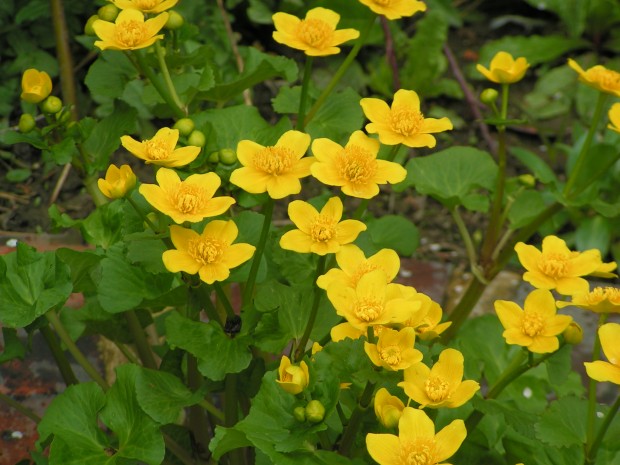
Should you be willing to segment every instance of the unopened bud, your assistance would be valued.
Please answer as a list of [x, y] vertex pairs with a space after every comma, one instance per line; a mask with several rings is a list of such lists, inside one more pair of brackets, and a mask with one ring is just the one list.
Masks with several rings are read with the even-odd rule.
[[62, 108], [63, 104], [61, 99], [55, 96], [48, 96], [40, 105], [42, 111], [47, 114], [55, 114], [59, 112]]
[[309, 422], [314, 423], [318, 423], [324, 420], [325, 412], [325, 408], [321, 402], [317, 400], [312, 400], [306, 405], [305, 412], [306, 418]]
[[306, 412], [304, 407], [300, 406], [297, 406], [293, 411], [293, 415], [295, 419], [299, 422], [305, 422], [306, 420]]
[[193, 130], [190, 134], [188, 138], [188, 145], [193, 146], [203, 147], [206, 143], [206, 138], [203, 132], [198, 130]]
[[576, 345], [582, 342], [583, 338], [583, 330], [580, 325], [573, 321], [569, 325], [563, 332], [563, 336], [565, 341], [570, 344]]
[[97, 20], [100, 19], [98, 15], [94, 15], [90, 16], [86, 23], [84, 27], [84, 34], [88, 36], [95, 36], [96, 34], [93, 27], [93, 23]]
[[105, 21], [110, 22], [114, 22], [116, 19], [120, 11], [114, 4], [108, 3], [98, 9], [98, 14], [99, 18]]
[[518, 176], [518, 179], [519, 183], [525, 186], [530, 187], [534, 187], [536, 183], [536, 179], [533, 175], [529, 174], [525, 174]]
[[226, 148], [225, 149], [221, 149], [219, 152], [219, 161], [224, 164], [227, 165], [232, 165], [237, 162], [237, 155], [234, 149]]
[[487, 88], [481, 92], [480, 97], [481, 101], [487, 105], [493, 105], [499, 96], [498, 91], [492, 88]]
[[181, 118], [174, 124], [173, 128], [179, 131], [180, 135], [185, 136], [189, 136], [195, 128], [194, 122], [189, 118]]
[[25, 113], [20, 116], [18, 127], [19, 131], [23, 133], [27, 133], [31, 131], [35, 128], [36, 124], [35, 119], [32, 114]]
[[169, 14], [168, 19], [165, 25], [166, 28], [170, 30], [174, 30], [178, 29], [182, 27], [184, 23], [184, 19], [178, 12], [173, 10], [169, 10], [168, 13]]

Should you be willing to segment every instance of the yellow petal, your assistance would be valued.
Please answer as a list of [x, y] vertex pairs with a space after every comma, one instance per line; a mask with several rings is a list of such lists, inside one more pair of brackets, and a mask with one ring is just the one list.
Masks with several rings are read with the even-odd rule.
[[379, 434], [369, 433], [366, 437], [366, 444], [368, 452], [373, 459], [380, 465], [401, 465], [402, 463], [397, 454], [400, 448], [400, 442], [397, 436], [389, 434]]
[[267, 191], [267, 185], [271, 176], [263, 171], [260, 171], [251, 166], [244, 166], [233, 171], [230, 178], [230, 182], [235, 185], [250, 193], [255, 194], [263, 193]]
[[301, 184], [298, 177], [284, 174], [277, 176], [270, 176], [267, 182], [267, 192], [272, 199], [281, 199], [287, 196], [297, 194], [301, 191]]
[[162, 260], [166, 269], [172, 272], [176, 272], [183, 271], [192, 274], [196, 274], [202, 265], [192, 258], [189, 254], [184, 251], [178, 250], [167, 250], [162, 255]]
[[540, 314], [543, 318], [550, 318], [556, 314], [556, 307], [555, 300], [552, 293], [547, 290], [537, 289], [528, 294], [524, 303], [524, 311], [529, 312]]
[[381, 121], [385, 121], [389, 120], [390, 116], [390, 108], [386, 102], [382, 100], [375, 98], [363, 98], [360, 100], [360, 104], [366, 117], [366, 118], [373, 122]]
[[225, 266], [229, 268], [234, 268], [244, 263], [250, 259], [254, 253], [256, 248], [252, 245], [244, 243], [240, 243], [236, 244], [233, 244], [226, 250], [226, 254], [222, 261]]
[[395, 93], [391, 109], [392, 112], [405, 111], [419, 111], [420, 107], [420, 100], [418, 95], [415, 91], [411, 90], [400, 89]]
[[459, 419], [452, 422], [437, 433], [435, 437], [436, 449], [436, 459], [438, 463], [443, 462], [454, 454], [459, 448], [466, 437], [467, 433], [465, 425], [463, 421]]
[[538, 336], [533, 339], [531, 344], [527, 345], [528, 350], [535, 353], [548, 353], [555, 352], [559, 347], [559, 342], [557, 338], [553, 337]]
[[403, 410], [403, 413], [399, 422], [399, 436], [403, 438], [407, 441], [413, 441], [417, 439], [422, 439], [433, 440], [435, 436], [435, 431], [433, 423], [423, 410], [408, 407]]
[[531, 245], [528, 245], [522, 242], [520, 242], [515, 245], [515, 250], [520, 261], [523, 267], [528, 270], [534, 270], [538, 268], [538, 263], [542, 256], [542, 253], [535, 247]]
[[281, 12], [273, 14], [272, 18], [276, 29], [281, 32], [291, 36], [296, 36], [296, 29], [301, 21], [301, 20], [293, 15]]
[[234, 221], [230, 220], [226, 221], [222, 220], [214, 220], [206, 225], [201, 236], [206, 237], [214, 237], [227, 244], [232, 244], [237, 237], [238, 233], [238, 229]]
[[276, 144], [276, 146], [285, 147], [292, 151], [296, 159], [301, 159], [307, 151], [311, 140], [310, 135], [296, 130], [291, 130], [284, 133], [279, 139]]
[[457, 385], [462, 381], [464, 366], [464, 359], [462, 353], [457, 350], [448, 348], [442, 351], [437, 362], [434, 365], [431, 370], [431, 376], [435, 376], [448, 382], [452, 387]]
[[340, 15], [334, 11], [322, 7], [318, 7], [310, 10], [306, 13], [305, 19], [315, 19], [320, 20], [326, 23], [334, 30], [340, 20]]
[[301, 231], [297, 229], [295, 230], [289, 231], [282, 236], [279, 243], [281, 248], [287, 250], [291, 250], [300, 253], [310, 253], [312, 249], [314, 242], [311, 240], [310, 236]]
[[310, 228], [313, 222], [319, 215], [318, 211], [309, 203], [297, 200], [290, 203], [288, 207], [288, 215], [291, 220], [297, 227], [300, 230], [307, 234], [310, 232]]
[[198, 239], [199, 237], [198, 233], [190, 229], [185, 228], [174, 225], [170, 226], [170, 232], [171, 240], [175, 247], [180, 250], [187, 250], [190, 241]]
[[312, 143], [312, 153], [316, 159], [320, 162], [325, 162], [333, 159], [343, 150], [342, 146], [326, 138], [315, 139]]
[[337, 224], [337, 236], [339, 244], [348, 244], [356, 240], [359, 234], [367, 229], [367, 226], [363, 223], [359, 221], [355, 220], [345, 220]]
[[471, 380], [465, 380], [457, 386], [457, 388], [451, 393], [450, 398], [447, 405], [451, 408], [455, 408], [463, 405], [470, 400], [473, 396], [480, 388], [479, 384], [475, 381]]
[[598, 331], [599, 336], [602, 348], [605, 355], [609, 361], [619, 366], [620, 366], [620, 324], [614, 323], [608, 323], [601, 326]]
[[341, 220], [343, 209], [343, 203], [339, 197], [331, 197], [326, 203], [322, 209], [321, 214], [333, 219], [336, 223]]
[[509, 301], [497, 300], [494, 304], [495, 310], [497, 314], [500, 321], [505, 329], [514, 328], [520, 326], [523, 315], [523, 311], [521, 309], [516, 303]]
[[592, 362], [586, 362], [584, 363], [588, 376], [591, 378], [601, 382], [611, 382], [620, 385], [620, 367], [604, 361], [596, 361]]

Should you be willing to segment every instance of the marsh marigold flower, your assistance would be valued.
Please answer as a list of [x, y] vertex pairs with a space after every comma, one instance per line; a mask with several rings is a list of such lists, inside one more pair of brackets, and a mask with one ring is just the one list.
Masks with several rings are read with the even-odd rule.
[[610, 382], [620, 385], [620, 324], [612, 323], [608, 323], [603, 325], [599, 328], [598, 333], [603, 351], [609, 362], [599, 360], [592, 362], [586, 362], [584, 363], [588, 376], [593, 379], [602, 382]]
[[237, 157], [242, 166], [234, 171], [230, 178], [230, 182], [240, 187], [247, 192], [254, 194], [267, 192], [271, 198], [278, 199], [301, 192], [301, 186], [300, 179], [310, 175], [310, 166], [314, 161], [314, 157], [303, 157], [310, 144], [310, 136], [298, 131], [292, 130], [284, 133], [274, 146], [265, 147], [255, 142], [248, 140], [241, 140], [237, 147]]
[[134, 188], [137, 180], [136, 176], [129, 165], [123, 165], [119, 168], [113, 164], [108, 167], [105, 177], [98, 179], [98, 186], [100, 191], [107, 197], [113, 199], [121, 198]]
[[400, 323], [410, 318], [413, 313], [419, 310], [420, 303], [403, 298], [396, 285], [386, 283], [385, 273], [381, 270], [375, 270], [363, 275], [360, 279], [355, 289], [344, 286], [337, 282], [332, 283], [327, 290], [327, 295], [337, 314], [345, 318], [355, 329], [365, 331], [369, 326], [384, 325]]
[[365, 341], [364, 348], [366, 353], [374, 365], [393, 371], [404, 370], [414, 364], [421, 362], [423, 355], [419, 350], [414, 349], [415, 335], [415, 329], [408, 327], [399, 330], [395, 330], [390, 328], [386, 328], [380, 333], [376, 345]]
[[287, 392], [293, 394], [301, 393], [309, 384], [309, 372], [307, 364], [303, 361], [300, 362], [299, 366], [293, 365], [287, 356], [282, 356], [282, 357], [278, 371], [279, 378], [275, 381]]
[[401, 399], [396, 396], [391, 395], [386, 388], [381, 388], [375, 393], [374, 404], [374, 408], [375, 414], [382, 425], [388, 428], [392, 428], [398, 425], [398, 421], [402, 415], [405, 406]]
[[207, 217], [222, 215], [236, 201], [231, 197], [226, 196], [218, 197], [213, 197], [216, 191], [220, 187], [221, 181], [218, 175], [214, 173], [198, 174], [191, 175], [182, 182], [176, 171], [166, 168], [162, 168], [157, 171], [156, 178], [159, 185], [145, 184], [140, 185], [139, 191], [154, 208], [169, 216], [178, 224], [185, 222], [198, 222]]
[[601, 65], [597, 65], [586, 70], [583, 70], [578, 63], [571, 59], [568, 59], [568, 64], [572, 69], [578, 73], [579, 80], [585, 84], [599, 91], [619, 97], [620, 97], [620, 73], [609, 69]]
[[441, 353], [437, 362], [430, 369], [424, 363], [417, 363], [404, 371], [404, 381], [398, 384], [402, 387], [409, 398], [420, 404], [420, 408], [428, 407], [433, 408], [456, 408], [470, 400], [479, 389], [479, 384], [472, 380], [463, 381], [464, 361], [462, 353], [454, 349], [445, 349]]
[[442, 464], [457, 451], [467, 434], [464, 422], [459, 419], [453, 421], [436, 434], [434, 423], [423, 410], [406, 407], [403, 412], [398, 424], [399, 435], [369, 433], [366, 437], [366, 443], [369, 454], [379, 465], [433, 465]]
[[287, 232], [280, 238], [280, 245], [283, 249], [290, 250], [300, 253], [314, 253], [321, 255], [338, 252], [342, 246], [353, 242], [362, 231], [366, 230], [366, 225], [362, 222], [355, 220], [348, 220], [340, 221], [343, 213], [343, 203], [338, 197], [331, 197], [319, 213], [310, 203], [298, 200], [291, 202], [288, 207], [288, 213], [290, 220], [299, 228]]
[[418, 12], [422, 12], [426, 10], [426, 4], [418, 0], [358, 0], [363, 4], [370, 8], [374, 13], [382, 15], [391, 20], [411, 16]]
[[422, 340], [430, 340], [436, 338], [442, 333], [451, 325], [451, 321], [441, 323], [443, 312], [440, 305], [424, 294], [419, 293], [415, 296], [421, 303], [420, 312], [414, 316], [413, 321], [407, 321], [403, 323], [407, 326], [414, 327], [417, 336]]
[[198, 273], [201, 280], [208, 284], [212, 284], [216, 281], [224, 281], [230, 276], [230, 269], [237, 267], [251, 258], [255, 250], [254, 246], [243, 243], [233, 244], [238, 234], [238, 228], [233, 221], [214, 220], [207, 224], [201, 234], [189, 229], [174, 225], [170, 227], [171, 240], [176, 249], [165, 251], [162, 257], [165, 267], [172, 272], [182, 271], [192, 275]]
[[354, 244], [341, 247], [336, 254], [336, 261], [339, 267], [331, 269], [317, 279], [317, 286], [323, 289], [327, 289], [331, 283], [338, 282], [351, 288], [355, 288], [361, 276], [373, 270], [380, 269], [386, 273], [387, 282], [391, 282], [397, 276], [400, 266], [400, 260], [397, 253], [391, 249], [382, 249], [370, 257], [366, 259], [364, 252]]
[[109, 0], [118, 8], [122, 10], [127, 9], [133, 9], [141, 11], [145, 13], [155, 14], [160, 13], [173, 7], [177, 4], [178, 0]]
[[559, 308], [563, 308], [569, 306], [575, 306], [598, 313], [620, 313], [620, 289], [613, 287], [596, 287], [591, 291], [573, 295], [571, 302], [560, 301], [556, 302]]
[[139, 142], [128, 136], [121, 136], [121, 142], [122, 146], [135, 156], [143, 160], [148, 164], [155, 164], [161, 166], [170, 168], [184, 166], [194, 161], [200, 152], [201, 148], [194, 146], [189, 146], [175, 149], [179, 138], [179, 131], [165, 127], [158, 130], [156, 134], [151, 139]]
[[[544, 237], [542, 244], [542, 252], [533, 246], [520, 242], [515, 245], [515, 250], [522, 265], [527, 270], [522, 278], [537, 288], [551, 290], [556, 289], [559, 294], [570, 295], [587, 292], [589, 287], [587, 281], [581, 277], [594, 273], [603, 265], [601, 258], [600, 251], [593, 249], [582, 252], [573, 252], [569, 250], [564, 240], [552, 235]], [[612, 270], [616, 267], [612, 265], [607, 271]]]
[[371, 122], [365, 126], [367, 133], [377, 133], [381, 143], [388, 145], [403, 144], [410, 147], [432, 147], [436, 146], [436, 140], [432, 133], [437, 133], [452, 129], [453, 125], [447, 117], [438, 119], [425, 117], [420, 111], [420, 99], [415, 91], [401, 89], [396, 92], [391, 107], [385, 101], [375, 98], [363, 98], [360, 102], [365, 115]]
[[379, 194], [379, 184], [397, 183], [405, 179], [407, 172], [400, 164], [385, 160], [376, 159], [381, 145], [378, 140], [369, 137], [361, 131], [355, 131], [344, 148], [338, 144], [326, 138], [316, 139], [312, 145], [312, 151], [316, 161], [311, 168], [312, 175], [322, 183], [332, 186], [340, 186], [345, 194], [354, 197], [369, 199]]
[[504, 51], [500, 51], [491, 60], [489, 69], [477, 63], [476, 68], [484, 77], [493, 82], [503, 84], [510, 84], [518, 82], [522, 79], [530, 65], [524, 57], [520, 57], [515, 60], [512, 55]]
[[526, 347], [530, 351], [536, 353], [548, 353], [556, 351], [559, 347], [558, 335], [564, 331], [573, 319], [567, 315], [558, 315], [555, 300], [550, 291], [537, 288], [526, 297], [523, 310], [515, 302], [499, 300], [495, 301], [495, 310], [505, 330], [503, 336], [508, 344], [514, 344]]
[[31, 68], [23, 72], [21, 84], [22, 88], [21, 99], [30, 103], [39, 103], [49, 96], [52, 90], [52, 82], [50, 76], [45, 71], [41, 71]]
[[133, 50], [145, 48], [150, 46], [158, 40], [164, 38], [163, 34], [156, 34], [161, 30], [168, 20], [168, 13], [165, 12], [155, 17], [144, 21], [144, 12], [134, 9], [124, 9], [119, 14], [114, 23], [101, 20], [94, 21], [92, 27], [96, 34], [101, 39], [93, 43], [102, 50]]
[[608, 113], [609, 123], [607, 127], [612, 130], [620, 133], [620, 103], [613, 104]]
[[307, 12], [305, 19], [300, 19], [290, 14], [279, 12], [273, 15], [273, 21], [276, 29], [273, 33], [273, 38], [277, 42], [302, 51], [309, 56], [325, 56], [340, 53], [339, 45], [345, 42], [359, 37], [359, 31], [352, 29], [345, 29], [337, 30], [336, 27], [340, 19], [340, 14], [326, 8], [316, 7]]

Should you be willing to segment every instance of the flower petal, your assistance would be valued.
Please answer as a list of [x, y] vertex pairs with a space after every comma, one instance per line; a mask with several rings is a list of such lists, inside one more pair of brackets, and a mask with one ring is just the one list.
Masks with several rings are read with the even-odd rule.
[[459, 448], [466, 437], [467, 433], [465, 425], [463, 421], [459, 419], [453, 421], [435, 435], [436, 453], [435, 460], [440, 463], [452, 456]]

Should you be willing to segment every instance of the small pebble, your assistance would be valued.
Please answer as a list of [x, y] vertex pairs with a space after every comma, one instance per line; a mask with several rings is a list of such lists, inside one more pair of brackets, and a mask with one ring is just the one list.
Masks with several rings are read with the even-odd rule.
[[15, 248], [16, 246], [17, 248], [18, 240], [14, 238], [13, 238], [6, 240], [6, 246]]

